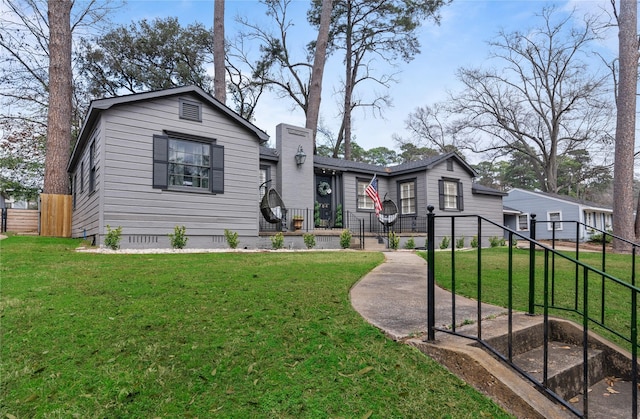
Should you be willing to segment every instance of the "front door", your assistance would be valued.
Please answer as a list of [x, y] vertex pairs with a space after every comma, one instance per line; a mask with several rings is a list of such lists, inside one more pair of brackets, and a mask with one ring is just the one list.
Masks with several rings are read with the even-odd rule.
[[332, 187], [332, 176], [316, 175], [316, 200], [319, 205], [319, 213], [316, 218], [316, 227], [330, 227], [332, 218], [332, 196], [333, 192]]

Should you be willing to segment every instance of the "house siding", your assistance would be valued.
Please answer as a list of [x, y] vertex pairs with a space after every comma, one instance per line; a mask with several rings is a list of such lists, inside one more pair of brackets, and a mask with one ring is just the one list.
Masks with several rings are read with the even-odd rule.
[[[562, 230], [555, 230], [555, 238], [565, 240], [576, 240], [577, 226], [575, 222], [570, 223], [569, 221], [577, 221], [584, 222], [582, 208], [580, 204], [569, 202], [522, 190], [514, 189], [509, 192], [508, 196], [504, 198], [504, 204], [508, 206], [519, 210], [530, 215], [536, 214], [536, 239], [541, 240], [551, 240], [554, 236], [554, 231], [551, 231], [551, 223], [544, 223], [548, 218], [548, 213], [553, 212], [561, 212], [562, 221], [567, 221], [562, 224]], [[527, 237], [530, 237], [530, 231], [519, 232]], [[580, 234], [580, 240], [584, 239], [582, 228]]]
[[[144, 102], [118, 106], [103, 112], [105, 153], [103, 174], [100, 185], [100, 194], [105, 202], [101, 209], [103, 216], [98, 226], [101, 235], [106, 234], [106, 225], [121, 226], [124, 242], [128, 236], [144, 236], [145, 240], [129, 239], [132, 244], [146, 241], [148, 237], [156, 236], [157, 243], [169, 244], [167, 235], [173, 232], [175, 226], [184, 225], [191, 242], [212, 246], [211, 236], [222, 236], [225, 228], [237, 232], [241, 236], [258, 236], [258, 204], [259, 200], [258, 181], [259, 153], [256, 139], [221, 113], [203, 103], [201, 122], [178, 119], [179, 105], [178, 97], [171, 96]], [[199, 193], [154, 189], [152, 185], [153, 165], [153, 134], [161, 134], [166, 130], [215, 139], [217, 145], [224, 145], [224, 194]]]
[[[72, 224], [72, 237], [86, 238], [93, 241], [99, 234], [101, 225], [99, 219], [103, 178], [104, 158], [104, 132], [101, 119], [96, 125], [91, 135], [87, 147], [83, 150], [80, 161], [76, 167], [76, 172], [71, 174], [72, 181], [76, 179], [76, 174], [79, 183], [83, 178], [84, 182], [83, 188], [74, 184], [73, 187], [77, 188], [76, 195], [76, 204], [73, 211]], [[89, 159], [90, 145], [95, 141], [96, 151], [96, 169], [95, 185], [93, 193], [89, 189], [89, 173], [91, 169], [89, 166]], [[80, 176], [80, 171], [83, 166], [82, 162], [84, 162], [85, 176]]]
[[[456, 240], [463, 238], [465, 247], [469, 247], [472, 238], [478, 234], [477, 216], [481, 216], [500, 224], [502, 223], [502, 200], [497, 197], [472, 192], [473, 176], [461, 165], [453, 159], [453, 170], [447, 170], [446, 160], [440, 163], [427, 172], [427, 205], [433, 205], [436, 217], [435, 241], [436, 249], [446, 235], [450, 240], [450, 246], [456, 246]], [[438, 181], [445, 178], [458, 180], [462, 183], [463, 211], [445, 211], [439, 209], [439, 194]], [[495, 236], [502, 237], [503, 233], [501, 228], [487, 223], [483, 223], [481, 232], [483, 239], [481, 245], [488, 246], [490, 237]], [[475, 217], [468, 217], [456, 218], [455, 225], [455, 237], [451, 237], [451, 220], [445, 216], [465, 216], [471, 214]]]

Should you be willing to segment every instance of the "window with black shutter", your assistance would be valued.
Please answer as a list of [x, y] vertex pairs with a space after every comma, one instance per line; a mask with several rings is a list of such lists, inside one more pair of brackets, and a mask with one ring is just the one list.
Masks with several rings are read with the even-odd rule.
[[191, 136], [183, 134], [174, 133], [167, 135], [155, 135], [153, 143], [153, 187], [168, 190], [177, 190], [193, 192], [208, 192], [218, 194], [224, 193], [224, 146], [215, 144], [215, 140], [206, 138]]

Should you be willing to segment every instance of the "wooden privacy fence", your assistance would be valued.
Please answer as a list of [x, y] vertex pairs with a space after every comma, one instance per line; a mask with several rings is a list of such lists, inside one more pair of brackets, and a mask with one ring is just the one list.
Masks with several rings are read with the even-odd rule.
[[72, 195], [44, 194], [40, 194], [41, 225], [40, 236], [66, 237], [71, 237]]
[[22, 234], [38, 234], [39, 214], [39, 210], [17, 209], [3, 209], [3, 231], [9, 231]]

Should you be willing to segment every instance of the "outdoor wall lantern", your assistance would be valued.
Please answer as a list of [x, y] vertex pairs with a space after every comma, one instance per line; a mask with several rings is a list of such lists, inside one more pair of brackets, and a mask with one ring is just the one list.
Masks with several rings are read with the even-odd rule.
[[306, 159], [306, 154], [305, 154], [301, 145], [299, 145], [297, 152], [295, 155], [295, 159], [297, 166], [303, 165]]

